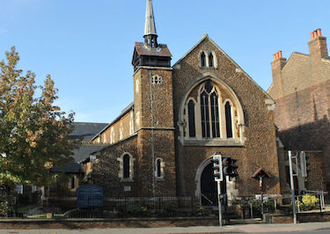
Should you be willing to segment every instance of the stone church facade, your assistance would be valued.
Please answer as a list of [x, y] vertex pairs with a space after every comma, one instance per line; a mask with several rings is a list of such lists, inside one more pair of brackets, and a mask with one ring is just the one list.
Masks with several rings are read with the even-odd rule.
[[171, 67], [171, 52], [165, 44], [159, 44], [153, 15], [152, 2], [148, 0], [144, 42], [135, 44], [132, 62], [134, 69], [133, 79], [134, 83], [134, 101], [111, 123], [93, 138], [93, 142], [107, 144], [102, 150], [94, 153], [93, 158], [87, 162], [89, 169], [85, 172], [91, 182], [102, 186], [106, 197], [120, 196], [127, 197], [144, 196], [148, 197], [167, 196], [193, 196], [202, 197], [215, 192], [215, 185], [211, 160], [214, 152], [220, 152], [224, 156], [230, 155], [237, 163], [239, 176], [231, 181], [227, 178], [222, 184], [223, 191], [232, 197], [257, 194], [261, 192], [259, 178], [253, 178], [256, 173], [262, 171], [268, 176], [263, 179], [262, 193], [277, 195], [281, 193], [279, 161], [277, 154], [276, 132], [273, 113], [274, 109], [274, 100], [251, 79], [208, 35], [204, 35], [200, 41]]

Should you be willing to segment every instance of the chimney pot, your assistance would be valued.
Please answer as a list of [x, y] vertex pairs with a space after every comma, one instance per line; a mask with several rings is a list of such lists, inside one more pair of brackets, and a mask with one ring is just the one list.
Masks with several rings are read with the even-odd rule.
[[312, 38], [310, 42], [309, 43], [309, 47], [310, 55], [314, 57], [316, 59], [324, 58], [328, 58], [328, 52], [327, 48], [326, 39], [325, 37], [322, 37], [321, 30], [322, 29], [318, 28], [311, 33]]
[[273, 53], [274, 60], [276, 60], [280, 58], [282, 58], [282, 51], [280, 51], [276, 52], [274, 55]]

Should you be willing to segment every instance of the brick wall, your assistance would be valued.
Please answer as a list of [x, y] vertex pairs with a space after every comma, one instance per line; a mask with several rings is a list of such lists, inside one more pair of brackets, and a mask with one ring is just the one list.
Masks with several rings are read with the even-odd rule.
[[[137, 138], [138, 137], [134, 136], [130, 138], [117, 144], [112, 145], [106, 148], [101, 151], [98, 157], [98, 163], [93, 164], [92, 182], [104, 188], [104, 197], [124, 197], [137, 196], [140, 192], [140, 186], [139, 173], [136, 160], [134, 166], [134, 171], [133, 182], [121, 182], [121, 178], [119, 176], [120, 164], [117, 159], [123, 155], [123, 153], [129, 153], [136, 159], [138, 158], [136, 144], [137, 146]], [[124, 186], [130, 186], [132, 191], [124, 191]]]
[[310, 55], [295, 53], [294, 52], [284, 66], [277, 66], [283, 58], [276, 58], [272, 63], [273, 79], [273, 83], [268, 92], [276, 101], [276, 108], [274, 112], [275, 122], [279, 130], [279, 134], [282, 141], [287, 149], [298, 150], [322, 150], [324, 158], [325, 177], [327, 178], [327, 188], [330, 188], [330, 152], [329, 144], [330, 140], [329, 120], [330, 114], [330, 61], [328, 54], [326, 42], [326, 38], [321, 36], [320, 30], [317, 30], [312, 33], [312, 39], [308, 42]]
[[113, 144], [128, 137], [133, 135], [134, 133], [133, 112], [132, 108], [131, 110], [126, 113], [119, 118], [104, 130], [98, 137], [94, 138], [93, 143]]

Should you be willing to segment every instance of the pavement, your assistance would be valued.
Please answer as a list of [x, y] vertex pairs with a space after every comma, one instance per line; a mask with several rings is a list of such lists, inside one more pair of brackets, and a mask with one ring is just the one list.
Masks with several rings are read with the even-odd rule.
[[221, 227], [217, 226], [204, 226], [182, 227], [170, 227], [148, 228], [117, 228], [95, 229], [80, 229], [76, 230], [60, 229], [53, 229], [17, 230], [0, 230], [0, 234], [81, 234], [81, 233], [85, 234], [89, 233], [96, 234], [104, 234], [106, 233], [115, 234], [183, 234], [191, 233], [198, 234], [206, 234], [229, 233], [265, 233], [288, 232], [310, 231], [325, 230], [329, 229], [330, 234], [330, 222], [317, 223], [286, 224], [256, 224], [234, 225], [226, 225]]

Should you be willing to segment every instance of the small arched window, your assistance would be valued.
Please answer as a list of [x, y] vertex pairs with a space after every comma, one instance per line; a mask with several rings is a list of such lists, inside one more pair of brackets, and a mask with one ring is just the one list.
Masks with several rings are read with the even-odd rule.
[[232, 118], [231, 109], [231, 105], [229, 101], [227, 101], [225, 105], [225, 110], [226, 124], [226, 128], [227, 138], [231, 138], [233, 137], [232, 124]]
[[119, 160], [119, 172], [118, 177], [121, 178], [121, 182], [133, 182], [134, 166], [134, 162], [135, 160], [130, 153], [125, 153], [117, 159], [118, 162]]
[[123, 157], [123, 178], [125, 179], [130, 178], [130, 156], [126, 154]]
[[165, 164], [163, 160], [164, 159], [159, 158], [156, 158], [155, 163], [155, 175], [156, 179], [162, 181], [164, 178], [164, 170]]
[[202, 51], [202, 53], [200, 55], [201, 67], [205, 67], [206, 65], [206, 56], [204, 51]]
[[76, 187], [76, 180], [75, 176], [72, 176], [71, 179], [71, 189], [75, 189]]
[[158, 178], [161, 177], [161, 160], [159, 159], [157, 159], [156, 164], [156, 169], [157, 173], [156, 173]]
[[209, 67], [214, 67], [214, 59], [213, 54], [211, 51], [209, 54], [208, 60], [209, 58]]
[[190, 100], [188, 103], [188, 113], [189, 129], [189, 137], [196, 137], [195, 120], [195, 104], [193, 100]]

